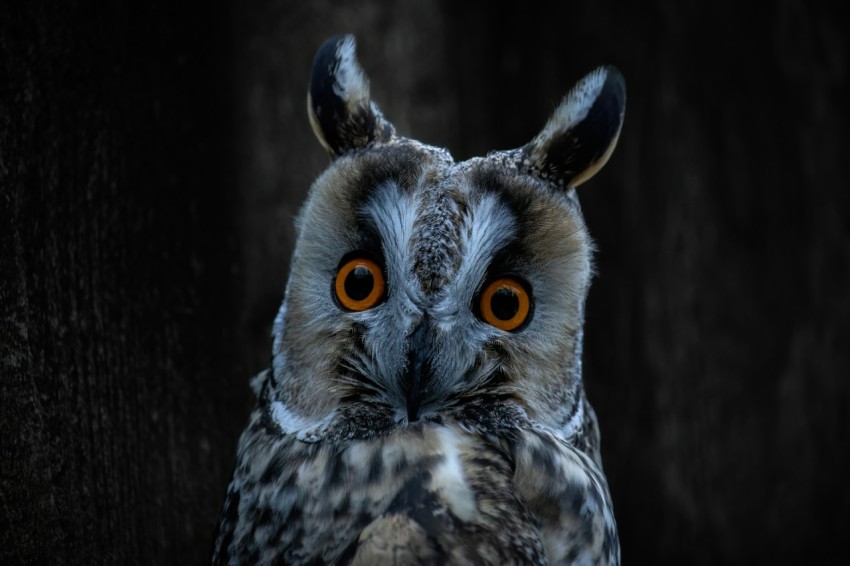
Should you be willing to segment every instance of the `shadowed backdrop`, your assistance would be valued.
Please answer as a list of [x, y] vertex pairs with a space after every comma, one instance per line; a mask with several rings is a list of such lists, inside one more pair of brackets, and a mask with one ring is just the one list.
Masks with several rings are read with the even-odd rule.
[[119, 3], [99, 8], [73, 0], [49, 8], [13, 1], [0, 4], [0, 563], [205, 563], [209, 560], [214, 525], [252, 399], [247, 380], [269, 362], [271, 323], [283, 293], [294, 232], [292, 222], [311, 182], [329, 161], [308, 127], [305, 99], [312, 56], [328, 35], [353, 32], [376, 101], [401, 134], [447, 148], [459, 159], [521, 145], [532, 138], [573, 82], [598, 65], [615, 64], [626, 77], [629, 98], [620, 143], [607, 167], [578, 191], [596, 246], [597, 272], [587, 306], [584, 380], [602, 427], [603, 451], [626, 563], [755, 563], [848, 559], [842, 540], [850, 530], [850, 383], [850, 202], [844, 168], [850, 149], [848, 137], [848, 41], [835, 4], [781, 0], [761, 8], [725, 1], [687, 5], [668, 0], [624, 7], [614, 2], [527, 4], [503, 12], [490, 3], [232, 1]]

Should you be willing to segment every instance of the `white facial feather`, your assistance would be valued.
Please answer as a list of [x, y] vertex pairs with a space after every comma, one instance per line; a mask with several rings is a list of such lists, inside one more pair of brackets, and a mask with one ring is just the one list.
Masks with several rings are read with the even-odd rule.
[[495, 254], [503, 247], [512, 240], [515, 234], [515, 223], [510, 213], [500, 201], [492, 194], [483, 194], [474, 202], [470, 203], [467, 214], [463, 220], [463, 230], [461, 234], [461, 247], [464, 251], [460, 268], [456, 276], [455, 288], [457, 292], [456, 299], [459, 304], [471, 304], [474, 293], [483, 282], [487, 269]]
[[397, 293], [403, 293], [402, 307], [406, 314], [413, 315], [418, 314], [422, 300], [413, 275], [413, 264], [410, 247], [410, 243], [414, 235], [414, 226], [419, 208], [419, 201], [414, 195], [402, 193], [395, 183], [387, 183], [376, 191], [370, 201], [364, 205], [363, 214], [368, 216], [380, 235], [383, 246], [390, 287]]

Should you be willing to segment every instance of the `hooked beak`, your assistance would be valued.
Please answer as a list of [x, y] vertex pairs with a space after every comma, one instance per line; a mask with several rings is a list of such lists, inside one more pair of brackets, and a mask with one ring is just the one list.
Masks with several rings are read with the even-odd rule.
[[407, 365], [404, 376], [404, 384], [406, 389], [408, 422], [418, 421], [420, 408], [426, 396], [428, 385], [432, 375], [432, 370], [430, 362], [432, 351], [432, 338], [429, 318], [426, 314], [409, 336], [408, 343]]

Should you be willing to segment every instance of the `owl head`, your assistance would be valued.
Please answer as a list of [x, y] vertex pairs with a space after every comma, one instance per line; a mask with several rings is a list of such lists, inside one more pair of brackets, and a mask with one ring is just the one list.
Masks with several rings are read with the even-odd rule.
[[447, 151], [399, 135], [370, 98], [368, 80], [357, 61], [353, 36], [327, 40], [315, 56], [307, 108], [314, 132], [331, 157], [331, 164], [315, 181], [296, 222], [298, 235], [283, 304], [274, 323], [273, 365], [261, 387], [276, 425], [307, 440], [329, 435], [368, 436], [400, 426], [447, 419], [485, 423], [518, 419], [560, 429], [571, 427], [583, 397], [581, 357], [584, 304], [590, 282], [592, 245], [576, 196], [576, 187], [591, 178], [608, 160], [621, 129], [625, 102], [625, 81], [616, 69], [604, 66], [585, 76], [566, 96], [538, 135], [524, 146], [457, 163]]

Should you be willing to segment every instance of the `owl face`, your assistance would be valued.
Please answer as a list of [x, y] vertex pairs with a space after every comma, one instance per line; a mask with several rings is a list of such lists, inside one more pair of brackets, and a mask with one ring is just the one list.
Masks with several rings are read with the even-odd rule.
[[498, 418], [515, 411], [554, 428], [570, 428], [580, 410], [583, 307], [591, 275], [591, 243], [574, 190], [607, 161], [622, 124], [624, 93], [622, 78], [613, 68], [602, 68], [589, 75], [573, 89], [538, 136], [524, 147], [456, 163], [447, 151], [399, 136], [369, 98], [368, 83], [355, 57], [352, 37], [331, 39], [316, 55], [308, 106], [313, 129], [334, 159], [314, 184], [297, 221], [298, 236], [284, 302], [275, 324], [274, 364], [269, 385], [275, 404], [271, 413], [280, 427], [291, 432], [321, 434], [339, 420], [371, 432], [428, 420]]

